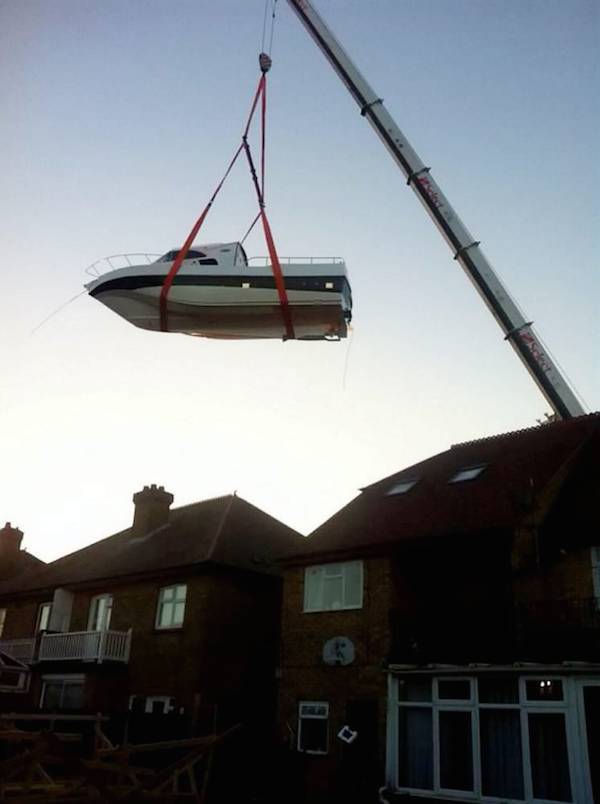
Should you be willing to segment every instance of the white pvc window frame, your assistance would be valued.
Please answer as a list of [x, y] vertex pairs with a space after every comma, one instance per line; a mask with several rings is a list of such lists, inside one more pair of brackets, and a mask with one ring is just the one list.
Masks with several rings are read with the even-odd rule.
[[[298, 707], [297, 751], [308, 754], [325, 756], [329, 753], [329, 703], [322, 701], [300, 701]], [[309, 749], [305, 749], [301, 747], [302, 739], [302, 726], [304, 720], [314, 720], [325, 721], [325, 744], [326, 746], [324, 751]], [[310, 713], [306, 711], [309, 707], [322, 709], [321, 713]]]
[[[160, 630], [175, 629], [182, 628], [184, 623], [187, 594], [187, 584], [181, 583], [163, 587], [159, 591], [155, 622], [155, 628]], [[166, 611], [170, 611], [168, 618], [164, 617]], [[181, 610], [181, 616], [178, 615]]]
[[[305, 568], [304, 575], [304, 586], [303, 613], [309, 613], [332, 611], [355, 610], [363, 609], [364, 595], [364, 564], [362, 560], [341, 562], [334, 562], [318, 565], [312, 565]], [[342, 600], [340, 606], [327, 606], [323, 604], [310, 607], [310, 586], [315, 583], [324, 584], [329, 580], [334, 580], [340, 577], [342, 581]], [[351, 567], [359, 569], [359, 578], [360, 590], [359, 601], [355, 603], [347, 603], [347, 586], [349, 582], [347, 578]], [[333, 574], [335, 568], [340, 568], [338, 574]]]
[[88, 620], [88, 631], [105, 631], [109, 629], [113, 605], [113, 595], [109, 593], [104, 593], [94, 596], [90, 601]]
[[53, 601], [46, 601], [39, 604], [36, 620], [36, 633], [48, 630], [52, 611]]
[[[580, 758], [587, 756], [583, 690], [585, 685], [600, 685], [600, 678], [590, 679], [572, 678], [551, 673], [547, 675], [541, 674], [510, 677], [518, 684], [518, 697], [514, 702], [498, 703], [479, 702], [477, 676], [431, 676], [432, 691], [431, 700], [400, 700], [398, 683], [400, 677], [390, 674], [388, 685], [388, 714], [386, 760], [386, 777], [388, 785], [400, 793], [423, 797], [438, 797], [449, 800], [456, 798], [498, 804], [574, 804], [589, 800], [591, 785], [589, 774], [589, 762], [584, 768]], [[520, 724], [524, 799], [519, 799], [483, 795], [479, 724], [481, 710], [512, 710], [518, 712]], [[534, 798], [529, 739], [529, 714], [546, 714], [550, 713], [563, 714], [565, 728], [566, 752], [571, 793], [570, 802]], [[424, 708], [432, 710], [432, 742], [433, 786], [429, 789], [413, 788], [399, 785], [399, 732], [398, 715], [400, 708]], [[471, 713], [473, 791], [443, 789], [440, 784], [439, 714], [444, 711], [463, 711]], [[563, 701], [535, 701], [527, 699], [526, 682], [544, 680], [561, 681], [563, 692]], [[439, 697], [439, 682], [449, 680], [470, 681], [470, 699], [452, 700]], [[402, 679], [424, 677], [410, 674]]]
[[[175, 698], [172, 696], [146, 696], [144, 703], [144, 712], [148, 714], [167, 714], [173, 712], [175, 708]], [[163, 703], [163, 711], [156, 713], [154, 712], [154, 703]]]

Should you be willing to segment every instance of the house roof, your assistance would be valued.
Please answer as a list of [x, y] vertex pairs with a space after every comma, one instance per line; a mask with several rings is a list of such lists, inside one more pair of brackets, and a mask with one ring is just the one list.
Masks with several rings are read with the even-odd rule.
[[300, 534], [236, 495], [226, 495], [170, 510], [168, 523], [140, 537], [133, 537], [131, 527], [47, 564], [33, 568], [18, 577], [0, 583], [0, 595], [38, 590], [104, 579], [121, 579], [125, 577], [211, 563], [272, 575], [278, 571], [274, 563], [285, 553], [289, 552], [294, 541], [302, 539]]
[[[565, 462], [586, 442], [594, 438], [600, 456], [600, 413], [589, 415], [454, 445], [449, 449], [404, 469], [363, 489], [358, 496], [318, 528], [287, 557], [291, 561], [311, 560], [318, 555], [364, 550], [414, 539], [444, 537], [513, 527], [529, 512], [543, 490]], [[461, 469], [484, 466], [478, 476], [459, 482], [449, 482]], [[402, 493], [388, 494], [394, 487], [412, 480], [417, 481]]]

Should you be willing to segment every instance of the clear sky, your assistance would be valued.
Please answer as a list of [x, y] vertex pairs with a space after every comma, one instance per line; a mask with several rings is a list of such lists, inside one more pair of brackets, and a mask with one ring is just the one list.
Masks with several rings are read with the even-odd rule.
[[[135, 251], [163, 252], [181, 244], [236, 147], [258, 75], [264, 0], [0, 0], [0, 234], [4, 255], [0, 351], [0, 518], [22, 527], [28, 549], [47, 561], [131, 524], [133, 493], [149, 482], [163, 484], [175, 495], [175, 506], [234, 491], [306, 534], [355, 495], [358, 488], [460, 441], [533, 425], [549, 409], [447, 247], [347, 92], [284, 1], [278, 3], [269, 88], [268, 210], [280, 255], [344, 256], [351, 274], [355, 308], [353, 339], [339, 343], [221, 342], [137, 330], [85, 294], [31, 335], [46, 315], [82, 289], [85, 267], [104, 255]], [[600, 408], [599, 275], [599, 5], [588, 0], [319, 0], [317, 6], [419, 153], [591, 410]], [[239, 239], [256, 211], [246, 167], [240, 166], [222, 192], [198, 242]], [[267, 253], [258, 231], [247, 248], [252, 255]]]

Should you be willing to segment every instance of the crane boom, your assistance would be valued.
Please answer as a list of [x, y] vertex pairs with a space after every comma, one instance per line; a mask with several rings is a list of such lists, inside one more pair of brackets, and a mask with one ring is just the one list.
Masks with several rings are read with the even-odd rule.
[[366, 117], [406, 177], [407, 183], [413, 190], [452, 249], [455, 259], [460, 263], [503, 330], [505, 339], [510, 342], [559, 419], [566, 419], [584, 414], [584, 409], [534, 331], [496, 274], [480, 248], [480, 243], [473, 238], [431, 175], [430, 168], [423, 163], [387, 110], [382, 100], [374, 91], [337, 40], [309, 0], [287, 0], [290, 5], [337, 73], [359, 106], [361, 115]]

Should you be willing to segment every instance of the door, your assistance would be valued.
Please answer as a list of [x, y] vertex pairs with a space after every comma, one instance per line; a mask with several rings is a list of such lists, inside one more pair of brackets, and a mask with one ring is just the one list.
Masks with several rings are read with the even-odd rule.
[[350, 700], [346, 706], [346, 724], [350, 730], [357, 733], [351, 743], [342, 745], [343, 758], [342, 763], [342, 788], [344, 792], [344, 801], [360, 804], [368, 804], [378, 801], [377, 789], [383, 784], [383, 768], [379, 760], [380, 753], [378, 744], [379, 734], [378, 700]]

